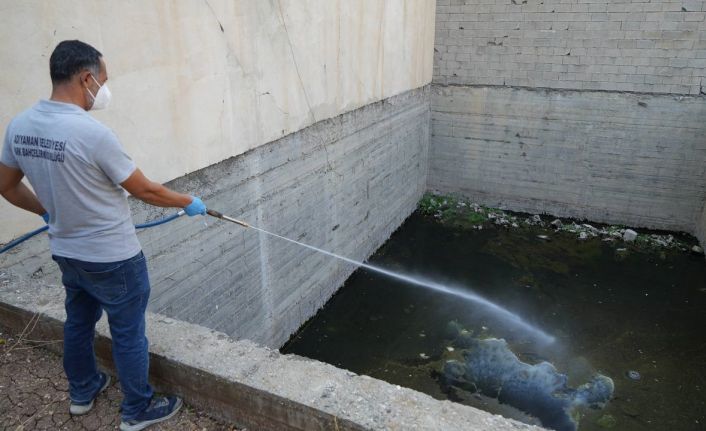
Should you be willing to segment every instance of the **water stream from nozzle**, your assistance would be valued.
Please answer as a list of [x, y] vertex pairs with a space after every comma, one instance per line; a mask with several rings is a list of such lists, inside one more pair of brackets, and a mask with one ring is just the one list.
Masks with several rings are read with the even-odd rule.
[[417, 286], [454, 296], [476, 303], [485, 307], [496, 315], [523, 329], [542, 343], [550, 344], [554, 342], [555, 338], [538, 328], [526, 322], [518, 315], [474, 293], [451, 287], [438, 283], [399, 273], [361, 262], [288, 238], [276, 234], [255, 226], [241, 223], [235, 222], [242, 225], [279, 239], [284, 240], [323, 254], [389, 277], [398, 280]]

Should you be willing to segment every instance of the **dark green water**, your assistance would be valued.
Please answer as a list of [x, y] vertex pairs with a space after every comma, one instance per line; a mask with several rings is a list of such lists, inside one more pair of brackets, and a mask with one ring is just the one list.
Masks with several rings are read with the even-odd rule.
[[[545, 360], [554, 364], [559, 371], [568, 375], [572, 387], [584, 383], [592, 373], [599, 372], [615, 380], [614, 399], [602, 410], [581, 410], [580, 430], [706, 430], [706, 263], [702, 257], [676, 251], [659, 252], [615, 251], [620, 245], [604, 243], [599, 239], [577, 241], [572, 235], [535, 228], [471, 230], [448, 227], [416, 212], [368, 262], [389, 269], [468, 289], [510, 309], [557, 338], [553, 346], [539, 346], [526, 333], [498, 320], [480, 306], [420, 288], [411, 286], [365, 270], [357, 270], [327, 305], [294, 336], [281, 352], [298, 354], [421, 391], [440, 399], [450, 399], [529, 422], [533, 419], [488, 397], [461, 393], [440, 383], [439, 370], [449, 355], [446, 327], [453, 319], [482, 337], [506, 338], [514, 353], [529, 364]], [[642, 377], [636, 381], [625, 376], [628, 370], [638, 371]], [[548, 234], [552, 241], [537, 240], [537, 234]]]

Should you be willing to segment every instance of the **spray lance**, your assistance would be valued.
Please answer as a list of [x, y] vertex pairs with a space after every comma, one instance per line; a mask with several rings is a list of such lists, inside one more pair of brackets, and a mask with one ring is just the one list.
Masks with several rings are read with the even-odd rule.
[[225, 220], [231, 222], [238, 224], [246, 228], [250, 228], [251, 227], [248, 223], [232, 218], [212, 209], [207, 209], [207, 214], [219, 219]]
[[367, 269], [407, 283], [413, 285], [430, 289], [443, 293], [462, 298], [478, 304], [482, 305], [515, 324], [523, 328], [543, 342], [551, 344], [555, 341], [554, 337], [524, 321], [520, 316], [474, 293], [448, 286], [387, 270], [376, 266], [361, 262], [279, 235], [249, 224], [243, 221], [232, 218], [214, 210], [209, 209], [205, 212], [211, 216], [216, 218], [234, 223], [263, 233], [343, 261], [354, 265], [358, 267]]

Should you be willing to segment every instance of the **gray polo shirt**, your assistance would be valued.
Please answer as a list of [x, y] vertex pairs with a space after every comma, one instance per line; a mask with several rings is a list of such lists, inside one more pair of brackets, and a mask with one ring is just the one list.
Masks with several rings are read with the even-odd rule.
[[122, 148], [115, 134], [77, 105], [46, 100], [42, 100], [31, 108], [17, 115], [7, 128], [0, 160], [4, 165], [22, 170], [34, 189], [41, 203], [50, 215], [49, 229], [50, 247], [53, 255], [93, 262], [113, 262], [127, 259], [139, 253], [141, 249], [131, 218], [126, 192], [119, 184], [126, 180], [136, 169], [135, 164]]

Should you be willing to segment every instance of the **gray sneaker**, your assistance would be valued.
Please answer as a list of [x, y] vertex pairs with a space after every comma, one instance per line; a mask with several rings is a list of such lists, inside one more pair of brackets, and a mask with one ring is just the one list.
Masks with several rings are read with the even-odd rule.
[[71, 401], [69, 410], [71, 415], [84, 415], [88, 413], [92, 408], [95, 400], [99, 394], [103, 392], [110, 384], [111, 380], [110, 376], [103, 372], [99, 372], [99, 376], [102, 382], [98, 390], [89, 402], [85, 403], [78, 403]]
[[136, 418], [121, 422], [120, 427], [120, 431], [139, 431], [144, 429], [151, 425], [167, 420], [176, 415], [183, 403], [180, 397], [173, 396], [167, 396], [163, 397], [153, 397], [148, 407], [139, 414]]

